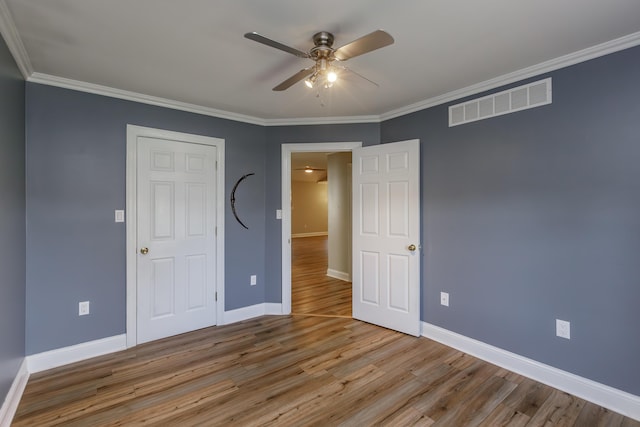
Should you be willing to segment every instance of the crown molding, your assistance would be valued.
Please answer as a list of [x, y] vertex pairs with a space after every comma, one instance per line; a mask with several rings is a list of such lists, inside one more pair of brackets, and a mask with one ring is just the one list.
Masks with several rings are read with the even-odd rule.
[[274, 119], [265, 119], [265, 126], [295, 126], [304, 125], [349, 124], [376, 123], [381, 123], [381, 118], [377, 115], [369, 115], [365, 116], [344, 116], [316, 118], [311, 117], [309, 118]]
[[315, 118], [266, 119], [211, 108], [172, 100], [114, 88], [46, 74], [35, 72], [26, 80], [33, 83], [42, 84], [127, 100], [147, 104], [225, 119], [263, 126], [284, 126], [307, 125], [334, 124], [375, 123], [380, 123], [380, 116], [358, 116]]
[[4, 39], [13, 57], [25, 80], [33, 73], [33, 68], [23, 43], [15, 25], [10, 11], [4, 0], [0, 0], [0, 33]]
[[536, 76], [583, 62], [612, 53], [640, 45], [640, 31], [610, 41], [575, 52], [529, 67], [482, 82], [419, 102], [384, 113], [380, 116], [382, 121], [388, 120], [473, 95], [532, 77]]
[[[311, 118], [266, 119], [240, 114], [128, 91], [35, 72], [29, 74], [27, 81], [96, 94], [214, 117], [264, 126], [289, 126], [341, 124], [378, 123], [483, 92], [599, 57], [622, 50], [640, 45], [640, 31], [628, 35], [520, 70], [441, 95], [378, 115]], [[8, 14], [4, 0], [0, 0], [0, 28], [4, 37], [8, 22], [12, 26], [12, 21], [4, 19]], [[27, 72], [31, 67], [15, 27], [12, 27], [26, 62], [20, 68]]]
[[139, 93], [104, 86], [46, 74], [35, 72], [26, 80], [29, 82], [42, 84], [95, 94], [162, 107], [204, 115], [252, 124], [266, 126], [266, 120], [259, 118], [225, 111], [197, 105]]

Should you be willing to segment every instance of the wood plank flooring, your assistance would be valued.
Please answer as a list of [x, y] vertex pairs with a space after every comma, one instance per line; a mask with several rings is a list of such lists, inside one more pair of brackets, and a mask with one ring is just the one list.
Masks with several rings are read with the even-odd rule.
[[416, 338], [348, 318], [305, 316], [266, 316], [226, 326], [209, 328], [141, 345], [131, 349], [32, 375], [17, 411], [13, 426], [115, 426], [119, 425], [186, 426], [304, 426], [308, 425], [327, 426], [410, 425], [433, 426], [583, 426], [638, 427], [638, 422], [490, 364], [425, 338]]
[[292, 239], [292, 314], [299, 314], [352, 317], [352, 297], [351, 282], [347, 282], [326, 276], [328, 264], [327, 247], [327, 237], [323, 236]]
[[309, 246], [298, 251], [294, 247], [292, 301], [294, 311], [302, 314], [290, 316], [266, 316], [226, 326], [209, 328], [141, 345], [134, 348], [32, 375], [17, 411], [13, 426], [263, 426], [361, 426], [378, 425], [401, 426], [575, 426], [640, 427], [640, 423], [608, 410], [495, 366], [425, 338], [416, 338], [351, 319], [351, 285], [326, 278], [326, 238], [294, 239], [294, 245]]

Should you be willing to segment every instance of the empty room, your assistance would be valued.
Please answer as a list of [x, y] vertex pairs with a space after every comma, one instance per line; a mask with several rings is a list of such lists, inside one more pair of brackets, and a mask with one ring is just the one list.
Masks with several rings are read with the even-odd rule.
[[640, 426], [640, 309], [640, 2], [629, 0], [400, 2], [200, 1], [0, 0], [0, 426], [208, 425]]

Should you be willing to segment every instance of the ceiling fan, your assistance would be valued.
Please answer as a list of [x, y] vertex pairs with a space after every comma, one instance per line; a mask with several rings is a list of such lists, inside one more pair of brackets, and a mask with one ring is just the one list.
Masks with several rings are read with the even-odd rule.
[[305, 52], [270, 39], [255, 32], [246, 33], [244, 37], [302, 58], [314, 60], [313, 65], [298, 72], [273, 88], [273, 91], [283, 91], [305, 78], [305, 84], [310, 88], [320, 85], [326, 88], [331, 87], [337, 79], [337, 68], [345, 70], [365, 79], [372, 83], [377, 84], [352, 70], [335, 63], [343, 62], [354, 57], [376, 50], [394, 43], [393, 36], [382, 30], [377, 30], [338, 48], [333, 48], [334, 38], [333, 34], [323, 31], [316, 33], [312, 38], [314, 45], [309, 51]]

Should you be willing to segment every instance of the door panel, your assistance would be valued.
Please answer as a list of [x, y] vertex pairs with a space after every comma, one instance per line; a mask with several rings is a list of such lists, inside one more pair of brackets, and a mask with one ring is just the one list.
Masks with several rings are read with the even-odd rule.
[[172, 182], [150, 182], [150, 188], [151, 198], [153, 203], [152, 230], [151, 236], [153, 240], [173, 239], [174, 224], [175, 200], [174, 186]]
[[360, 290], [361, 296], [363, 302], [378, 305], [380, 301], [379, 297], [380, 293], [379, 278], [379, 274], [380, 270], [379, 265], [379, 253], [373, 252], [361, 251], [360, 254], [361, 261], [360, 272], [361, 281], [357, 284]]
[[206, 269], [207, 259], [206, 255], [192, 255], [186, 257], [187, 265], [187, 275], [188, 299], [187, 310], [189, 311], [206, 307]]
[[206, 186], [200, 183], [186, 183], [186, 206], [187, 211], [186, 215], [187, 221], [187, 237], [201, 237], [205, 235], [206, 217]]
[[148, 248], [148, 254], [137, 253], [137, 336], [140, 343], [210, 326], [216, 325], [216, 304], [215, 300], [216, 280], [216, 238], [215, 231], [216, 217], [216, 185], [215, 162], [217, 154], [217, 147], [140, 136], [137, 141], [137, 248]]
[[[174, 280], [175, 276], [175, 258], [160, 258], [151, 260], [152, 268], [152, 273], [150, 293], [148, 303], [151, 304], [151, 319], [155, 319], [172, 315], [174, 314], [174, 302], [175, 284]], [[143, 302], [143, 307], [147, 304]]]
[[[353, 279], [353, 314], [355, 318], [417, 336], [420, 332], [420, 279], [419, 244], [420, 240], [419, 195], [419, 140], [408, 141], [354, 149], [353, 154], [354, 222], [353, 231], [354, 272]], [[410, 251], [410, 245], [415, 245], [416, 250]]]

